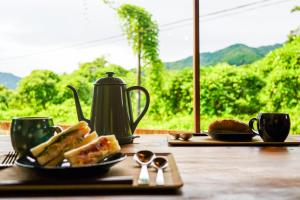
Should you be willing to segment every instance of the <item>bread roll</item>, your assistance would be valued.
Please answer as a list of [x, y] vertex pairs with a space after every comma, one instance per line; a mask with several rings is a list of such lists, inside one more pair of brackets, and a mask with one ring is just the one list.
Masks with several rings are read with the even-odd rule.
[[251, 133], [251, 131], [249, 128], [248, 124], [245, 123], [240, 121], [230, 119], [227, 119], [223, 120], [217, 120], [210, 124], [209, 129], [208, 127], [208, 132], [212, 133], [213, 132], [226, 133], [224, 132], [235, 133]]

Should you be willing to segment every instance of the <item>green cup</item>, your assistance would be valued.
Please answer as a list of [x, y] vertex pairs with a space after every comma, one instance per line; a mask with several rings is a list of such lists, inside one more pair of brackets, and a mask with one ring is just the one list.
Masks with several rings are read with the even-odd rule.
[[59, 126], [54, 126], [52, 118], [46, 117], [14, 117], [12, 120], [10, 131], [12, 145], [15, 151], [21, 155], [26, 155], [30, 153], [30, 149], [33, 147], [37, 146], [37, 145], [46, 141], [56, 133], [54, 132], [61, 132], [62, 130]]

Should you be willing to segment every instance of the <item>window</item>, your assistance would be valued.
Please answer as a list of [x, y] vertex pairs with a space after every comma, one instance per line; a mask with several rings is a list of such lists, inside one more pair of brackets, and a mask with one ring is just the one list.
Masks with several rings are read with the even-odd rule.
[[[149, 90], [151, 97], [151, 106], [147, 113], [139, 124], [138, 128], [159, 129], [193, 130], [193, 43], [194, 1], [170, 0], [158, 1], [136, 0], [120, 1], [87, 1], [87, 0], [39, 2], [31, 0], [20, 1], [13, 0], [0, 2], [0, 20], [2, 25], [0, 29], [0, 70], [1, 74], [0, 84], [5, 85], [0, 87], [0, 120], [9, 120], [14, 116], [34, 116], [49, 115], [53, 117], [56, 123], [74, 123], [77, 119], [73, 96], [66, 86], [70, 84], [78, 89], [85, 117], [89, 118], [91, 108], [93, 83], [108, 71], [113, 71], [130, 86], [137, 85], [136, 70], [139, 62], [141, 67], [141, 85]], [[206, 130], [211, 122], [220, 118], [234, 118], [247, 122], [259, 112], [287, 112], [291, 114], [293, 132], [300, 132], [300, 123], [297, 117], [299, 110], [299, 66], [299, 15], [298, 8], [291, 12], [295, 5], [293, 1], [259, 0], [229, 0], [222, 2], [215, 0], [202, 0], [200, 4], [200, 90], [200, 98], [201, 130]], [[143, 28], [136, 26], [139, 31], [132, 31], [133, 35], [139, 33], [139, 37], [128, 38], [128, 32], [124, 29], [128, 15], [133, 14], [128, 10], [121, 15], [120, 7], [125, 4], [136, 5], [129, 8], [140, 15], [151, 16]], [[137, 97], [132, 96], [133, 111], [137, 117]], [[145, 102], [144, 96], [141, 95], [141, 110]], [[155, 52], [156, 36], [159, 51]], [[148, 49], [139, 54], [139, 47]], [[155, 35], [155, 24], [160, 31]], [[143, 39], [139, 44], [137, 38]]]
[[[241, 120], [247, 123], [252, 117], [256, 117], [259, 112], [280, 112], [289, 113], [291, 118], [292, 124], [291, 132], [295, 133], [299, 133], [299, 123], [297, 118], [299, 111], [299, 92], [298, 88], [300, 83], [298, 77], [300, 64], [295, 60], [299, 60], [299, 40], [296, 31], [299, 26], [299, 13], [290, 11], [295, 7], [295, 2], [289, 1], [234, 1], [234, 0], [223, 2], [212, 0], [214, 1], [200, 1], [200, 25], [201, 73], [201, 125], [202, 129], [206, 129], [211, 122], [217, 119], [232, 118]], [[288, 36], [292, 30], [292, 35]]]

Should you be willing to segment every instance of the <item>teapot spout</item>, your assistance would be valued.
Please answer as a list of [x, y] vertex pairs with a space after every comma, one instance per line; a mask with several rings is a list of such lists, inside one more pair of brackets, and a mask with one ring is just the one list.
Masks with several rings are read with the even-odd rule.
[[77, 115], [79, 121], [86, 121], [90, 126], [90, 120], [86, 119], [83, 114], [79, 99], [78, 94], [76, 90], [73, 86], [69, 85], [67, 87], [71, 89], [73, 93], [76, 107]]

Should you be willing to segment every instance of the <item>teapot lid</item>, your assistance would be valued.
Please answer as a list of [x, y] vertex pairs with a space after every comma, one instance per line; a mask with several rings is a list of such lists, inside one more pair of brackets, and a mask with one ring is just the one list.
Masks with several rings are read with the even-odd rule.
[[116, 73], [112, 72], [106, 72], [107, 76], [108, 77], [98, 79], [94, 84], [95, 85], [125, 85], [124, 81], [122, 79], [114, 77], [112, 76]]

